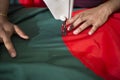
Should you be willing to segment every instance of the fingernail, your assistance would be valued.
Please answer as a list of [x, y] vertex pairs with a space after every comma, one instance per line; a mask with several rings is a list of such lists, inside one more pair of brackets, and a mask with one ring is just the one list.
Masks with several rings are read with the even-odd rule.
[[77, 30], [76, 30], [72, 33], [76, 35], [80, 32]]
[[71, 31], [72, 30], [74, 26], [72, 24], [69, 28], [68, 26], [68, 31]]
[[16, 57], [16, 53], [11, 53], [11, 57], [13, 58]]
[[92, 35], [92, 32], [89, 32], [88, 35]]
[[29, 37], [25, 35], [24, 37], [25, 39], [29, 39]]

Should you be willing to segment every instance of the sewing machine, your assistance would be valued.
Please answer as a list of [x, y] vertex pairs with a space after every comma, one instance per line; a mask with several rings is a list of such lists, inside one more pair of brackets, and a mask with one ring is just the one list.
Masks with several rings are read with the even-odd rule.
[[62, 25], [62, 35], [66, 35], [67, 33], [66, 23], [67, 19], [71, 18], [73, 7], [74, 0], [43, 0], [49, 9], [52, 14], [56, 20], [59, 20], [64, 21]]
[[65, 21], [66, 19], [67, 17], [67, 19], [71, 17], [71, 15], [73, 8], [73, 4], [74, 0], [44, 0], [45, 3], [49, 9], [56, 20], [60, 20]]

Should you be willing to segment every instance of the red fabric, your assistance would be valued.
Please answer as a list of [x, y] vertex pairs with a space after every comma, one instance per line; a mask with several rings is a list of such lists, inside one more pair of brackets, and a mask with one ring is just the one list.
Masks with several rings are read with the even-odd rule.
[[[120, 13], [115, 13], [117, 14], [113, 14], [107, 22], [97, 30], [95, 34], [91, 36], [88, 35], [88, 30], [89, 32], [90, 28], [87, 29], [80, 34], [75, 36], [75, 35], [72, 34], [72, 31], [67, 34], [67, 36], [63, 36], [62, 38], [64, 42], [68, 48], [69, 50], [72, 54], [74, 56], [78, 59], [90, 69], [92, 70], [98, 75], [102, 77], [106, 80], [120, 80]], [[79, 11], [73, 12], [73, 16], [80, 12], [80, 9]]]
[[26, 7], [46, 7], [45, 2], [44, 4], [43, 0], [19, 0], [19, 3]]

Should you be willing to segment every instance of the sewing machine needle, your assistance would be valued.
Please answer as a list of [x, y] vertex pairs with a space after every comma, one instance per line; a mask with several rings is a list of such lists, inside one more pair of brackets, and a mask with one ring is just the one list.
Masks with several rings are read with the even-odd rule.
[[62, 30], [62, 35], [65, 36], [67, 35], [67, 28], [66, 24], [67, 18], [66, 19], [63, 23], [62, 25], [62, 29], [61, 32]]

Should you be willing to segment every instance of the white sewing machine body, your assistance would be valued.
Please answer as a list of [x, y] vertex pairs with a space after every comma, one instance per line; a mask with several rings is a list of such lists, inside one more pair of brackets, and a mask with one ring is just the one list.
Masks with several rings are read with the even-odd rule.
[[67, 17], [67, 19], [71, 18], [73, 7], [74, 0], [43, 0], [49, 9], [52, 14], [56, 20], [58, 20], [65, 21], [66, 19]]

